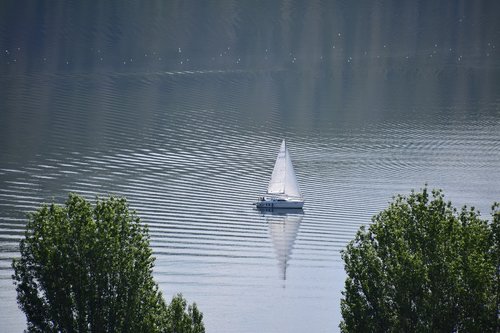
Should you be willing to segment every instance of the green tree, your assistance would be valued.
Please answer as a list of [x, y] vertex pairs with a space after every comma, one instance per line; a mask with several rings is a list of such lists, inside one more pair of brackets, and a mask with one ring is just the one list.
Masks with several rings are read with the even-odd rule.
[[500, 307], [500, 214], [497, 203], [493, 207], [492, 221], [482, 220], [476, 209], [464, 207], [460, 212], [449, 202], [445, 202], [441, 190], [433, 190], [431, 196], [425, 187], [420, 193], [412, 192], [408, 197], [397, 196], [387, 209], [376, 215], [368, 230], [362, 226], [342, 254], [347, 275], [341, 306], [343, 320], [339, 326], [343, 332], [500, 332]]
[[[97, 200], [95, 207], [78, 195], [70, 194], [65, 206], [47, 205], [28, 215], [25, 237], [20, 243], [21, 257], [14, 259], [13, 264], [18, 303], [26, 315], [29, 332], [175, 332], [204, 332], [203, 317], [194, 304], [185, 312], [186, 301], [180, 295], [175, 296], [170, 307], [166, 304], [152, 275], [154, 263], [147, 227], [141, 224], [135, 212], [130, 210], [125, 199], [112, 197], [106, 200]], [[180, 311], [178, 302], [184, 306]], [[183, 330], [174, 330], [181, 325]], [[176, 312], [176, 316], [171, 315], [172, 310]]]
[[186, 301], [180, 293], [173, 298], [167, 311], [167, 332], [184, 333], [205, 333], [204, 326], [202, 321], [203, 317], [202, 313], [197, 309], [196, 302], [192, 305], [188, 306]]

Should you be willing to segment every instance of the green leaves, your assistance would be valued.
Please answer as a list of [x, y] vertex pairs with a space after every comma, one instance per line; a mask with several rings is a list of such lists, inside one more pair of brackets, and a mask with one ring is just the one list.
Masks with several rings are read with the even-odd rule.
[[184, 333], [204, 333], [204, 327], [202, 321], [203, 315], [198, 309], [195, 302], [186, 309], [187, 304], [185, 299], [183, 298], [181, 294], [177, 294], [177, 295], [173, 297], [168, 310], [167, 313], [169, 325], [168, 330], [169, 332]]
[[409, 197], [397, 196], [387, 209], [375, 216], [369, 229], [361, 228], [342, 254], [347, 275], [341, 306], [343, 321], [340, 327], [343, 332], [396, 332], [407, 331], [430, 332], [441, 331], [494, 332], [498, 331], [499, 320], [497, 316], [499, 308], [499, 275], [500, 259], [498, 225], [498, 205], [494, 206], [493, 223], [482, 220], [475, 209], [464, 207], [459, 213], [449, 202], [445, 202], [441, 191], [433, 190], [431, 196], [425, 187], [420, 193], [412, 192]]
[[[70, 194], [65, 206], [46, 205], [28, 216], [25, 238], [20, 243], [21, 257], [13, 261], [14, 273], [13, 277], [18, 295], [18, 303], [27, 316], [29, 332], [173, 332], [179, 324], [183, 332], [204, 332], [201, 313], [197, 311], [195, 304], [186, 311], [186, 301], [179, 295], [170, 307], [166, 305], [152, 276], [154, 261], [150, 247], [147, 227], [142, 225], [134, 212], [129, 210], [126, 199], [112, 197], [106, 200], [97, 200], [95, 207], [79, 196]], [[170, 316], [174, 308], [177, 316]]]

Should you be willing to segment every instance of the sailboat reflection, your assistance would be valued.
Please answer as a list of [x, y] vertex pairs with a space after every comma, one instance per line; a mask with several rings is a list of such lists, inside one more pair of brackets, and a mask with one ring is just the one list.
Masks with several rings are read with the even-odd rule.
[[288, 266], [288, 262], [291, 258], [293, 248], [300, 225], [304, 214], [302, 210], [290, 209], [275, 209], [277, 208], [269, 210], [261, 209], [259, 210], [263, 215], [268, 223], [269, 233], [275, 250], [282, 279], [286, 281], [286, 271]]

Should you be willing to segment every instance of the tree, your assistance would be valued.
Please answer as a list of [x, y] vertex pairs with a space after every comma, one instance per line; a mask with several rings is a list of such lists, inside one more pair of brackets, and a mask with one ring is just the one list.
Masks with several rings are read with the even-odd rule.
[[420, 193], [412, 192], [408, 197], [397, 196], [387, 209], [376, 215], [368, 230], [362, 226], [342, 254], [347, 275], [341, 306], [343, 320], [340, 325], [341, 332], [500, 332], [500, 278], [500, 213], [498, 204], [492, 205], [493, 217], [491, 221], [482, 220], [476, 209], [464, 207], [460, 212], [449, 202], [445, 202], [441, 190], [433, 190], [431, 199], [426, 187]]
[[173, 298], [167, 311], [167, 332], [184, 333], [203, 333], [205, 332], [202, 320], [204, 315], [197, 309], [196, 303], [187, 307], [187, 303], [180, 293]]
[[[177, 303], [185, 305], [186, 301], [179, 295], [175, 296], [170, 307], [166, 304], [152, 275], [154, 263], [147, 227], [141, 224], [135, 212], [130, 210], [125, 199], [112, 197], [106, 200], [97, 200], [95, 207], [78, 195], [70, 194], [65, 206], [47, 205], [28, 215], [25, 237], [20, 243], [21, 257], [14, 259], [13, 264], [18, 303], [26, 315], [29, 332], [174, 332], [171, 328], [180, 325], [175, 320], [181, 320], [183, 329], [175, 332], [204, 332], [202, 317], [195, 304], [189, 307], [189, 311], [179, 311]], [[169, 315], [174, 309], [180, 313], [175, 317]]]

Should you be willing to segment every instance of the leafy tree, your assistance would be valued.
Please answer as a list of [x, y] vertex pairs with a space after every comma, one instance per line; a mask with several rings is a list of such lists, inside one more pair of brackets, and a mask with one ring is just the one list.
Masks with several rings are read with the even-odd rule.
[[196, 303], [187, 307], [187, 303], [180, 293], [173, 298], [167, 311], [167, 320], [168, 324], [167, 329], [168, 332], [183, 333], [203, 333], [205, 332], [202, 320], [204, 315], [197, 309]]
[[154, 263], [147, 227], [142, 225], [134, 212], [130, 210], [124, 198], [110, 198], [106, 200], [97, 200], [95, 207], [78, 195], [70, 194], [65, 206], [45, 205], [29, 215], [24, 239], [20, 243], [21, 257], [13, 260], [14, 278], [19, 306], [26, 314], [29, 332], [194, 332], [204, 332], [202, 315], [194, 304], [185, 312], [186, 301], [180, 295], [175, 296], [170, 307], [165, 303], [152, 274]]
[[408, 197], [397, 196], [387, 209], [376, 215], [368, 230], [362, 226], [342, 254], [347, 275], [341, 306], [343, 320], [340, 325], [341, 332], [500, 332], [500, 327], [500, 213], [498, 204], [493, 205], [493, 221], [482, 220], [476, 209], [464, 207], [460, 212], [449, 202], [445, 202], [441, 190], [433, 190], [431, 199], [426, 187], [420, 193], [412, 192]]

